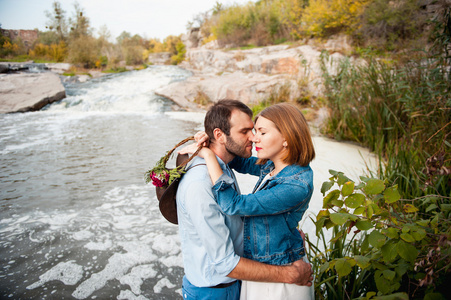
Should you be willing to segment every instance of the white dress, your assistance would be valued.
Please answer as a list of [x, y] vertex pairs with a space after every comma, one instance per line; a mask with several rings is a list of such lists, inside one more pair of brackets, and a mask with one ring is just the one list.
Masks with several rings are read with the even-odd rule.
[[[299, 286], [294, 284], [280, 283], [254, 282], [255, 281], [242, 281], [240, 300], [309, 300], [314, 300], [314, 289], [313, 285], [309, 287], [310, 286]], [[304, 255], [304, 261], [308, 262], [308, 259]]]

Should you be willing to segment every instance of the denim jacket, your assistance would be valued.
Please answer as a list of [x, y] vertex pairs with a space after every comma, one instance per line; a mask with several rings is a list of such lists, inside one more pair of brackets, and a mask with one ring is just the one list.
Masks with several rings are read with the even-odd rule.
[[274, 265], [283, 265], [291, 263], [302, 258], [305, 254], [302, 237], [297, 229], [298, 224], [307, 208], [313, 192], [313, 172], [310, 166], [289, 165], [272, 178], [266, 181], [261, 189], [256, 192], [263, 179], [274, 167], [273, 162], [269, 161], [263, 165], [256, 165], [257, 157], [252, 157], [245, 159], [236, 157], [228, 166], [239, 172], [260, 176], [252, 194], [240, 195], [232, 188], [233, 180], [225, 174], [221, 176], [212, 188], [216, 200], [225, 214], [242, 216], [244, 221], [244, 257]]

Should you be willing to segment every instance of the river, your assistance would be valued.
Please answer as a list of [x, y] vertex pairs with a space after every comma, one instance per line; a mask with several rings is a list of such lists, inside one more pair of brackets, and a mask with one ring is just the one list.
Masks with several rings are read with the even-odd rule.
[[[177, 226], [169, 223], [160, 215], [153, 186], [144, 184], [144, 172], [179, 141], [202, 129], [203, 114], [174, 111], [172, 102], [153, 94], [154, 90], [176, 80], [183, 80], [191, 75], [188, 71], [172, 66], [152, 66], [144, 70], [106, 76], [83, 83], [65, 83], [67, 98], [38, 112], [0, 115], [0, 262], [0, 299], [180, 299], [183, 266]], [[348, 176], [356, 179], [363, 174], [367, 164], [375, 165], [374, 156], [366, 150], [353, 145], [339, 143], [317, 136], [314, 140], [318, 157], [312, 164], [315, 174], [315, 193], [308, 213], [302, 224], [307, 233], [314, 234], [314, 229], [308, 217], [313, 216], [321, 209], [322, 197], [319, 191], [322, 183], [329, 177], [328, 169], [344, 170]], [[255, 179], [244, 176], [238, 176], [243, 192], [250, 192]]]

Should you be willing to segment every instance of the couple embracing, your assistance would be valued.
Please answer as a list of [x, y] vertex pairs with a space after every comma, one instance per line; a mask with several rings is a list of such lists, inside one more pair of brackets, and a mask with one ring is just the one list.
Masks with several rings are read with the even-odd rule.
[[[313, 173], [308, 163], [316, 157], [308, 125], [303, 115], [295, 106], [285, 103], [274, 105], [265, 109], [252, 120], [252, 111], [242, 102], [234, 100], [220, 100], [207, 111], [204, 123], [205, 133], [196, 134], [197, 143], [183, 148], [179, 153], [194, 153], [200, 144], [206, 145], [191, 162], [190, 166], [180, 182], [176, 195], [178, 219], [185, 273], [182, 290], [184, 299], [313, 299], [312, 270], [306, 258], [303, 239], [297, 226], [309, 204], [313, 189]], [[260, 176], [252, 194], [241, 195], [235, 176], [231, 169], [241, 173]], [[252, 156], [253, 143], [257, 152], [257, 157]]]

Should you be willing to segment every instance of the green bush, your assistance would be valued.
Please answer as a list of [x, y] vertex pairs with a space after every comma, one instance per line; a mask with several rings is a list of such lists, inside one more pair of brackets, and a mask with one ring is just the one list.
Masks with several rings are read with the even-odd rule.
[[393, 50], [405, 45], [399, 41], [408, 41], [417, 39], [421, 36], [425, 29], [427, 20], [425, 12], [420, 7], [421, 3], [416, 0], [396, 1], [378, 0], [374, 0], [369, 2], [361, 16], [360, 25], [353, 33], [354, 39], [364, 46], [370, 44], [379, 49], [388, 50]]
[[[451, 254], [451, 229], [449, 225], [451, 209], [450, 197], [426, 196], [415, 201], [402, 199], [396, 185], [390, 187], [385, 180], [361, 177], [362, 182], [357, 184], [340, 172], [330, 170], [330, 180], [323, 183], [321, 190], [324, 196], [323, 207], [314, 221], [318, 240], [317, 244], [309, 243], [309, 258], [314, 266], [316, 299], [445, 299], [447, 285], [450, 278]], [[414, 203], [424, 206], [422, 214]], [[331, 240], [325, 237], [332, 229]]]
[[85, 68], [94, 68], [98, 59], [100, 55], [96, 40], [92, 37], [86, 36], [88, 37], [82, 37], [72, 40], [69, 45], [68, 50], [68, 61], [73, 64]]

